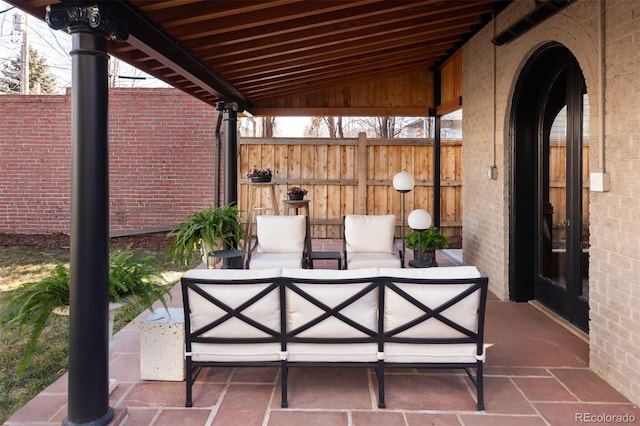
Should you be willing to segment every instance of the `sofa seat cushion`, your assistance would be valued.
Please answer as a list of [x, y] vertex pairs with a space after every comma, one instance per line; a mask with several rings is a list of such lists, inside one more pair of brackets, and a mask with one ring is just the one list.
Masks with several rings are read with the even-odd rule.
[[192, 343], [192, 360], [199, 362], [246, 362], [269, 361], [281, 361], [280, 343], [225, 344], [205, 343]]
[[290, 253], [286, 254], [282, 253], [259, 253], [253, 256], [249, 264], [249, 269], [255, 270], [260, 269], [283, 268], [301, 268], [303, 260], [302, 250], [298, 253]]
[[476, 355], [477, 345], [473, 343], [459, 344], [415, 344], [393, 343], [385, 343], [384, 358], [385, 363], [476, 363], [477, 359]]
[[347, 269], [372, 268], [376, 267], [385, 268], [400, 268], [401, 264], [400, 259], [391, 253], [373, 252], [367, 252], [363, 253], [349, 253], [347, 256]]
[[287, 362], [376, 362], [378, 359], [377, 344], [373, 343], [324, 344], [314, 343], [288, 343], [287, 348], [288, 355]]

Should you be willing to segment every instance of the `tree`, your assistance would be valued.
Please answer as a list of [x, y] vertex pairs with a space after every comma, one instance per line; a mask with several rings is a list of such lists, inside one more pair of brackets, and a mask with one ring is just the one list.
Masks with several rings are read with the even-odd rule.
[[[36, 86], [38, 83], [40, 87], [39, 94], [52, 94], [56, 93], [56, 81], [55, 77], [50, 71], [45, 59], [40, 56], [38, 51], [29, 47], [29, 94], [36, 94]], [[0, 76], [0, 93], [20, 94], [20, 87], [22, 67], [22, 62], [19, 56], [5, 64]]]

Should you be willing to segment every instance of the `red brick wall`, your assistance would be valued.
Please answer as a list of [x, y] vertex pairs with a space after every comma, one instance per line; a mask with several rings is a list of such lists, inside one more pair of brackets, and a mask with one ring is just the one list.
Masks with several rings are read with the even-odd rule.
[[[193, 210], [214, 202], [214, 166], [215, 130], [218, 112], [212, 107], [190, 97], [175, 89], [111, 89], [109, 105], [110, 232], [141, 231], [173, 226]], [[69, 91], [66, 95], [50, 96], [30, 96], [0, 95], [0, 233], [46, 234], [70, 232], [71, 97]]]

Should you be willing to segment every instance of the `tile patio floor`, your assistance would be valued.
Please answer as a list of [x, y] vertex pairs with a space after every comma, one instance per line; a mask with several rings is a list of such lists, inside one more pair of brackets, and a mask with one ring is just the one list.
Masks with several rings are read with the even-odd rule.
[[[116, 346], [110, 361], [111, 376], [120, 382], [109, 401], [116, 412], [116, 424], [155, 426], [173, 425], [276, 426], [316, 425], [321, 426], [343, 426], [504, 425], [570, 425], [603, 420], [594, 416], [610, 416], [597, 424], [620, 424], [613, 415], [632, 416], [640, 425], [640, 410], [588, 369], [588, 344], [583, 336], [570, 331], [531, 304], [514, 304], [490, 297], [487, 308], [486, 342], [491, 344], [485, 366], [485, 412], [476, 411], [474, 390], [463, 371], [393, 369], [386, 374], [386, 409], [377, 409], [373, 372], [363, 369], [324, 368], [294, 368], [289, 373], [289, 409], [280, 409], [279, 371], [270, 368], [204, 369], [194, 387], [194, 408], [184, 408], [185, 382], [141, 381], [139, 356], [140, 324], [149, 312], [144, 313], [116, 335]], [[67, 380], [66, 374], [15, 413], [4, 425], [59, 425], [66, 414]], [[341, 240], [313, 240], [314, 250], [340, 250]], [[180, 289], [176, 285], [171, 306], [181, 307]], [[335, 261], [316, 261], [315, 267], [335, 268]], [[439, 265], [451, 265], [453, 260], [439, 253]]]

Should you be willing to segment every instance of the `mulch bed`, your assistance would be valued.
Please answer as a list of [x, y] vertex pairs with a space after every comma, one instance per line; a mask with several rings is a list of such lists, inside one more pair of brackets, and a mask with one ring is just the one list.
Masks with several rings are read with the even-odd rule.
[[[0, 233], [0, 246], [8, 247], [12, 246], [31, 247], [43, 249], [48, 248], [68, 248], [70, 245], [70, 236], [62, 233], [54, 234], [14, 234]], [[172, 239], [165, 233], [157, 233], [110, 238], [110, 248], [124, 248], [130, 244], [132, 248], [154, 250], [168, 250]]]

